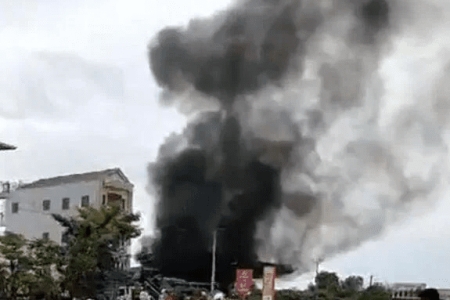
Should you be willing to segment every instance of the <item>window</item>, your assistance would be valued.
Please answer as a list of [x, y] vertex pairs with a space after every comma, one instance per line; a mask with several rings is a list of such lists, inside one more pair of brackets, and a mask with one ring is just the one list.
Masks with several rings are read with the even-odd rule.
[[87, 196], [83, 196], [81, 199], [81, 206], [84, 207], [90, 206], [89, 205], [89, 196], [85, 195]]
[[42, 235], [42, 237], [44, 240], [48, 240], [49, 238], [49, 233], [48, 232], [44, 232]]
[[67, 244], [68, 242], [68, 235], [64, 233], [62, 233], [61, 239], [61, 243], [63, 244]]
[[50, 210], [50, 200], [44, 200], [43, 203], [43, 210], [46, 211]]
[[19, 209], [19, 203], [12, 203], [12, 213], [18, 213]]
[[62, 209], [64, 210], [68, 210], [70, 207], [70, 199], [68, 198], [63, 198], [62, 201]]
[[106, 196], [104, 195], [102, 195], [102, 205], [106, 205]]

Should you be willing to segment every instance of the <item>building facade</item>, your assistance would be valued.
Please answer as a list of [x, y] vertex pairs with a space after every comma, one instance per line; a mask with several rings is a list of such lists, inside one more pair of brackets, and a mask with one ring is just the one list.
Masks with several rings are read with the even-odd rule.
[[11, 187], [9, 182], [2, 182], [0, 185], [0, 236], [4, 235], [6, 230], [5, 216], [6, 212], [6, 207], [7, 199], [8, 199], [10, 195]]
[[5, 209], [6, 199], [2, 198], [0, 198], [0, 236], [3, 236], [5, 233], [6, 227], [4, 221], [5, 213]]
[[440, 299], [445, 300], [450, 300], [450, 289], [437, 289], [439, 293], [440, 297]]
[[[0, 186], [0, 236], [2, 236], [5, 232], [6, 228], [4, 224], [5, 211], [6, 207], [5, 208], [7, 198], [9, 195], [10, 185], [7, 181], [6, 183], [1, 183]], [[0, 142], [0, 151], [3, 151], [16, 150], [15, 146]]]
[[[77, 208], [91, 206], [98, 209], [103, 205], [119, 205], [123, 211], [131, 213], [133, 206], [133, 185], [119, 168], [94, 172], [62, 176], [40, 180], [27, 184], [21, 184], [15, 189], [10, 191], [4, 201], [4, 213], [3, 224], [6, 231], [23, 235], [26, 239], [48, 238], [60, 244], [64, 243], [63, 236], [64, 228], [52, 218], [52, 214], [57, 214], [68, 217], [77, 215]], [[121, 250], [126, 253], [120, 266], [124, 268], [129, 268], [130, 260], [130, 241], [126, 241]]]
[[422, 290], [426, 289], [427, 285], [424, 283], [395, 283], [390, 286], [390, 289], [392, 293], [392, 299], [395, 300], [420, 300], [420, 297], [418, 297], [418, 293]]

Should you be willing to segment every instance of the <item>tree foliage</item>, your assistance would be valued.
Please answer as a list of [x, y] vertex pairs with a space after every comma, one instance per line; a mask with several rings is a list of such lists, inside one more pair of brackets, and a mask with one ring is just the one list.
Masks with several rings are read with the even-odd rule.
[[120, 262], [128, 258], [125, 249], [127, 241], [140, 235], [140, 231], [134, 223], [139, 220], [139, 215], [131, 214], [125, 214], [117, 207], [104, 206], [98, 209], [92, 207], [80, 208], [78, 217], [74, 218], [70, 218], [57, 215], [53, 215], [54, 219], [65, 228], [64, 237], [67, 243], [64, 248], [65, 260], [65, 277], [63, 281], [63, 285], [64, 289], [68, 290], [72, 297], [95, 296], [97, 290], [104, 288], [101, 284], [105, 279], [112, 278], [118, 278], [122, 279], [126, 276], [117, 267]]
[[61, 246], [52, 241], [46, 239], [26, 240], [23, 236], [11, 234], [0, 237], [0, 298], [15, 299], [19, 297], [29, 297], [33, 299], [58, 299], [64, 291], [68, 291], [72, 297], [94, 297], [97, 291], [102, 288], [101, 283], [111, 279], [122, 281], [127, 279], [128, 274], [118, 268], [118, 263], [128, 259], [126, 248], [130, 239], [139, 236], [140, 231], [133, 222], [139, 221], [139, 215], [125, 214], [116, 207], [103, 207], [99, 209], [90, 207], [79, 209], [77, 217], [66, 217], [58, 215], [52, 216], [64, 229], [64, 235], [66, 242]]
[[303, 299], [307, 298], [317, 300], [321, 299], [326, 300], [334, 300], [338, 299], [343, 300], [390, 300], [390, 293], [382, 284], [376, 284], [364, 289], [364, 279], [360, 276], [350, 276], [341, 281], [336, 273], [323, 271], [323, 272], [318, 273], [315, 279], [315, 285], [309, 285], [305, 293], [301, 298]]
[[389, 290], [386, 287], [379, 283], [375, 283], [375, 284], [369, 287], [364, 291], [362, 292], [358, 298], [358, 300], [390, 300], [391, 298], [391, 294]]
[[31, 269], [34, 276], [30, 286], [30, 293], [40, 298], [51, 299], [57, 299], [62, 292], [60, 284], [63, 277], [64, 267], [64, 262], [59, 245], [52, 241], [44, 239], [39, 239], [28, 242], [28, 255], [31, 260]]
[[281, 290], [276, 292], [276, 300], [294, 300], [298, 299], [307, 300], [312, 300], [314, 299], [312, 293], [311, 295], [308, 291], [290, 290]]
[[338, 275], [336, 273], [323, 271], [319, 273], [318, 273], [315, 279], [316, 287], [320, 290], [324, 290], [330, 292], [336, 292], [338, 291], [340, 286], [339, 279]]
[[27, 243], [23, 236], [19, 235], [7, 235], [0, 238], [0, 247], [1, 259], [3, 263], [3, 268], [2, 273], [5, 279], [2, 287], [3, 289], [1, 293], [10, 298], [16, 299], [19, 294], [24, 294], [28, 292], [27, 287], [31, 280], [29, 267], [31, 263], [27, 256], [26, 250]]
[[343, 289], [351, 291], [361, 291], [363, 288], [364, 283], [364, 279], [360, 276], [348, 276], [342, 283], [342, 285]]
[[31, 295], [37, 296], [41, 298], [52, 299], [56, 297], [60, 294], [59, 281], [61, 277], [61, 259], [59, 246], [51, 241], [41, 239], [29, 241], [25, 239], [22, 235], [9, 234], [0, 238], [0, 257], [1, 261], [0, 268], [1, 279], [0, 287], [0, 291], [2, 295], [8, 298], [15, 299], [20, 296]]

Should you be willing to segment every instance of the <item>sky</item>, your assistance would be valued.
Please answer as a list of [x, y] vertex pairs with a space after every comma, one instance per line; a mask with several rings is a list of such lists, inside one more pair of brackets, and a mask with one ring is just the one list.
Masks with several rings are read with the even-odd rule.
[[[152, 234], [153, 206], [154, 200], [146, 191], [148, 163], [155, 160], [159, 145], [173, 132], [180, 132], [186, 124], [186, 118], [173, 108], [160, 106], [158, 102], [159, 90], [150, 72], [147, 57], [147, 45], [159, 30], [169, 25], [185, 25], [192, 17], [205, 17], [229, 6], [232, 0], [176, 0], [156, 1], [132, 0], [60, 1], [5, 0], [0, 3], [0, 140], [18, 147], [16, 151], [3, 152], [0, 156], [0, 180], [16, 180], [31, 181], [41, 178], [120, 167], [135, 185], [135, 209], [143, 215], [141, 226], [146, 234]], [[450, 210], [449, 191], [444, 191], [432, 203], [417, 207], [378, 238], [365, 243], [358, 248], [325, 261], [320, 267], [345, 276], [355, 274], [364, 276], [367, 281], [371, 274], [379, 282], [423, 282], [435, 287], [449, 287], [450, 251], [450, 220], [446, 214]], [[424, 84], [440, 64], [436, 57], [440, 57], [450, 49], [444, 30], [437, 30], [431, 34], [423, 31], [423, 40], [412, 42], [406, 38], [396, 43], [393, 55], [384, 63], [381, 71], [387, 84], [405, 87], [397, 90], [399, 98], [407, 98], [413, 86]], [[283, 282], [288, 286], [304, 286], [314, 276], [310, 273], [299, 277], [295, 274]]]

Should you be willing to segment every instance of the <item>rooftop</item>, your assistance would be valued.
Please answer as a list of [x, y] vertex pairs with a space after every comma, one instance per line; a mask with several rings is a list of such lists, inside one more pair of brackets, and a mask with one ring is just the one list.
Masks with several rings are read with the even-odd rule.
[[426, 285], [426, 283], [419, 283], [403, 282], [395, 282], [397, 283], [392, 283], [392, 286], [417, 286]]
[[19, 187], [19, 189], [37, 188], [44, 187], [54, 186], [64, 184], [89, 181], [102, 180], [109, 176], [116, 174], [120, 176], [126, 183], [131, 183], [129, 180], [119, 168], [113, 168], [100, 171], [91, 172], [78, 174], [65, 175], [61, 176], [37, 180], [28, 184], [24, 184]]
[[17, 147], [4, 143], [0, 142], [0, 151], [5, 150], [15, 150], [16, 148]]
[[404, 282], [406, 283], [394, 283], [390, 284], [390, 287], [394, 290], [399, 291], [407, 289], [422, 289], [426, 288], [427, 284], [425, 283], [410, 283]]

